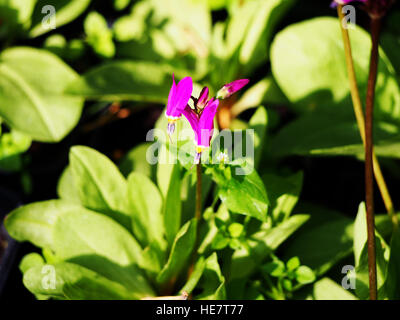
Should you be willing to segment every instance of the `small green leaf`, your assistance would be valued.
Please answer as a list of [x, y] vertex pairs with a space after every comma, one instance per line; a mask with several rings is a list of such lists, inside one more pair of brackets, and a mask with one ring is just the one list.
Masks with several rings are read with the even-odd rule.
[[316, 277], [314, 273], [309, 267], [305, 266], [299, 266], [295, 271], [296, 278], [299, 283], [302, 284], [306, 284], [315, 281]]
[[71, 167], [67, 166], [64, 170], [59, 179], [57, 186], [57, 193], [60, 199], [66, 200], [72, 203], [75, 203], [80, 204], [81, 202], [79, 194], [77, 189], [75, 185], [74, 179]]
[[290, 292], [291, 290], [292, 292], [293, 286], [292, 281], [288, 279], [283, 279], [282, 281], [282, 285], [284, 289]]
[[[242, 175], [237, 174], [240, 169], [235, 166], [230, 166], [222, 169], [218, 166], [209, 166], [205, 172], [211, 174], [213, 179], [218, 185], [218, 193], [221, 200], [231, 212], [248, 215], [260, 220], [265, 221], [269, 202], [263, 182], [254, 169], [250, 174]], [[241, 196], [246, 193], [246, 197]]]
[[296, 270], [300, 265], [300, 261], [298, 257], [296, 256], [294, 257], [293, 257], [288, 261], [287, 261], [286, 265], [289, 272], [292, 271]]
[[262, 267], [262, 270], [272, 276], [276, 277], [280, 277], [284, 276], [286, 270], [283, 262], [278, 260], [276, 260], [269, 263]]
[[230, 239], [219, 233], [218, 232], [214, 239], [211, 246], [213, 250], [221, 250], [225, 248], [225, 247], [229, 245], [230, 241]]
[[26, 255], [25, 255], [21, 261], [19, 265], [19, 268], [22, 273], [24, 273], [31, 268], [35, 267], [42, 266], [46, 263], [45, 262], [42, 256], [37, 253], [30, 253]]
[[172, 246], [170, 255], [168, 261], [157, 278], [157, 282], [161, 285], [166, 284], [170, 280], [178, 276], [182, 270], [183, 267], [190, 257], [194, 247], [196, 239], [197, 224], [197, 220], [193, 219], [193, 220], [187, 222], [179, 231]]
[[236, 238], [240, 237], [244, 229], [244, 226], [242, 224], [238, 223], [233, 223], [229, 225], [228, 230], [229, 233], [231, 237]]
[[84, 22], [84, 29], [87, 36], [87, 41], [92, 47], [95, 52], [99, 55], [105, 58], [112, 58], [115, 54], [115, 46], [112, 37], [112, 31], [108, 27], [106, 19], [100, 14], [96, 12], [91, 12], [86, 18]]

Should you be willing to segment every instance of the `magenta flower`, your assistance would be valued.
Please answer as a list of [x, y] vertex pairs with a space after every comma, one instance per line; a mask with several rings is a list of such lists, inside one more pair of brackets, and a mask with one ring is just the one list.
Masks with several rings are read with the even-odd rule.
[[361, 2], [365, 3], [367, 0], [335, 0], [331, 3], [331, 7], [336, 7], [338, 4], [342, 5], [346, 5], [352, 2]]
[[176, 86], [174, 76], [173, 74], [173, 81], [172, 86], [169, 93], [166, 113], [165, 113], [168, 120], [167, 134], [170, 135], [174, 132], [175, 128], [175, 123], [181, 116], [183, 111], [187, 105], [190, 99], [193, 89], [193, 82], [191, 77], [186, 77], [180, 81]]
[[229, 97], [233, 94], [241, 89], [250, 82], [249, 81], [248, 79], [239, 79], [227, 84], [226, 84], [218, 91], [217, 96], [218, 99], [225, 99]]
[[182, 113], [186, 118], [189, 122], [195, 134], [196, 152], [194, 163], [197, 164], [199, 163], [202, 151], [210, 146], [210, 142], [213, 134], [214, 126], [214, 118], [220, 101], [212, 97], [205, 105], [204, 109], [200, 112], [199, 116], [188, 104], [185, 108]]

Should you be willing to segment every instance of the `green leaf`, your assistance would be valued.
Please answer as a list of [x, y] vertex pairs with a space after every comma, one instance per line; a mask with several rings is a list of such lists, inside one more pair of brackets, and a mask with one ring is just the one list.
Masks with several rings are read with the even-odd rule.
[[87, 36], [87, 41], [92, 47], [95, 52], [99, 55], [105, 58], [112, 58], [115, 54], [115, 48], [114, 43], [112, 38], [113, 36], [112, 31], [108, 27], [106, 19], [100, 14], [96, 12], [91, 12], [86, 18], [84, 22], [84, 29]]
[[17, 171], [22, 169], [23, 163], [20, 154], [28, 150], [31, 144], [31, 139], [30, 137], [15, 130], [11, 130], [11, 132], [7, 133], [0, 134], [0, 168], [4, 170], [11, 171]]
[[263, 271], [275, 277], [282, 277], [285, 273], [285, 266], [283, 262], [278, 260], [276, 260], [269, 263], [268, 263], [264, 266], [262, 268]]
[[45, 263], [45, 262], [42, 256], [37, 253], [30, 253], [26, 255], [25, 255], [21, 261], [19, 265], [19, 268], [22, 273], [24, 273], [31, 268], [39, 266], [43, 266]]
[[4, 223], [9, 234], [15, 239], [19, 241], [29, 241], [35, 245], [42, 248], [49, 248], [54, 250], [54, 245], [53, 232], [54, 226], [59, 217], [65, 213], [70, 211], [79, 210], [79, 206], [62, 200], [51, 200], [29, 204], [16, 209], [7, 216]]
[[[361, 202], [359, 208], [354, 227], [354, 246], [356, 285], [356, 293], [359, 299], [368, 299], [369, 295], [369, 278], [368, 255], [367, 230], [367, 218], [365, 204]], [[378, 297], [382, 299], [386, 298], [385, 288], [384, 283], [386, 275], [387, 266], [388, 264], [385, 258], [385, 254], [384, 250], [389, 248], [382, 238], [375, 230], [376, 258], [376, 269], [377, 279]]]
[[[273, 155], [279, 157], [292, 155], [311, 156], [354, 156], [361, 159], [364, 159], [364, 149], [358, 128], [354, 117], [349, 119], [336, 115], [323, 114], [319, 111], [299, 118], [286, 125], [272, 140], [271, 150]], [[381, 121], [374, 124], [374, 149], [378, 156], [394, 158], [400, 158], [399, 145], [399, 140], [400, 134], [398, 126], [385, 122]], [[318, 135], [314, 134], [318, 131]]]
[[393, 232], [390, 245], [390, 255], [387, 270], [385, 282], [385, 291], [387, 295], [389, 300], [400, 300], [400, 293], [398, 289], [400, 285], [400, 278], [399, 274], [400, 266], [400, 233], [399, 229], [395, 229]]
[[96, 213], [83, 208], [77, 208], [59, 216], [53, 230], [54, 250], [57, 257], [82, 266], [96, 272], [109, 279], [120, 283], [134, 292], [143, 296], [155, 294], [138, 268], [144, 265], [143, 256], [143, 251], [141, 247], [126, 229], [110, 218], [102, 214]]
[[[206, 173], [211, 174], [218, 187], [218, 193], [221, 200], [226, 206], [232, 212], [251, 216], [262, 221], [266, 220], [266, 215], [269, 203], [266, 191], [263, 183], [255, 170], [248, 174], [242, 175], [238, 174], [238, 167], [230, 166], [223, 168], [215, 165], [207, 168]], [[241, 196], [246, 193], [246, 197]]]
[[232, 238], [236, 238], [240, 237], [244, 229], [244, 226], [241, 224], [236, 222], [229, 225], [228, 230], [229, 233]]
[[306, 284], [315, 281], [316, 277], [314, 273], [309, 267], [305, 266], [299, 266], [295, 271], [296, 278], [299, 283], [302, 284]]
[[36, 37], [53, 30], [49, 28], [43, 28], [42, 21], [50, 12], [42, 13], [42, 8], [48, 5], [54, 6], [56, 13], [56, 27], [58, 28], [72, 21], [85, 11], [90, 4], [91, 0], [59, 0], [50, 2], [46, 0], [38, 0], [32, 18], [32, 27], [30, 31], [30, 37]]
[[285, 259], [295, 256], [299, 256], [301, 262], [314, 270], [317, 275], [321, 275], [331, 268], [336, 263], [341, 259], [347, 256], [352, 252], [353, 236], [353, 221], [349, 218], [335, 212], [332, 212], [326, 209], [317, 207], [304, 208], [310, 213], [310, 219], [296, 235], [296, 239], [286, 244], [284, 252]]
[[323, 278], [315, 283], [313, 289], [313, 298], [316, 300], [357, 300], [357, 298], [347, 290], [346, 290], [335, 282], [328, 278]]
[[207, 261], [202, 255], [197, 261], [195, 265], [194, 266], [193, 271], [190, 276], [186, 283], [179, 292], [181, 292], [185, 291], [189, 294], [194, 290], [200, 280], [201, 276], [202, 276], [206, 266]]
[[230, 278], [233, 279], [246, 277], [252, 274], [259, 266], [262, 262], [272, 251], [277, 249], [278, 247], [309, 219], [309, 215], [295, 215], [282, 223], [278, 226], [257, 232], [251, 236], [247, 243], [250, 248], [242, 248], [234, 252], [232, 256], [232, 260], [230, 268]]
[[[264, 61], [268, 58], [268, 47], [271, 35], [275, 26], [284, 14], [295, 1], [289, 0], [274, 0], [266, 1], [260, 0], [262, 1], [253, 1], [254, 12], [242, 43], [239, 56], [239, 60], [241, 64], [251, 71], [256, 66]], [[238, 16], [239, 20], [242, 16]]]
[[141, 143], [129, 151], [123, 158], [119, 164], [119, 168], [123, 175], [126, 177], [133, 171], [141, 173], [152, 179], [155, 177], [155, 170], [156, 170], [155, 166], [149, 163], [146, 158], [146, 154], [148, 149], [151, 145], [151, 143]]
[[156, 240], [161, 247], [163, 246], [164, 224], [162, 213], [162, 209], [163, 201], [160, 193], [158, 189], [151, 180], [144, 175], [133, 171], [128, 178], [128, 200], [132, 215], [132, 229], [137, 238], [145, 246]]
[[268, 119], [267, 110], [263, 107], [259, 107], [253, 115], [249, 122], [249, 129], [253, 129], [255, 131], [254, 140], [254, 164], [257, 169], [260, 161], [265, 139], [267, 129]]
[[131, 1], [132, 0], [114, 0], [114, 8], [119, 11], [123, 10], [127, 7], [128, 7]]
[[217, 255], [215, 252], [210, 256], [206, 259], [206, 265], [199, 283], [198, 288], [202, 289], [202, 291], [199, 295], [195, 296], [195, 299], [210, 300], [222, 300], [226, 299], [225, 279], [221, 271], [218, 261]]
[[78, 190], [75, 185], [75, 183], [72, 170], [70, 166], [67, 166], [64, 170], [59, 179], [57, 186], [57, 194], [60, 198], [69, 202], [74, 203], [80, 204], [81, 202]]
[[182, 209], [181, 200], [181, 170], [179, 164], [174, 164], [170, 178], [168, 190], [165, 198], [163, 212], [163, 219], [166, 236], [169, 245], [172, 245], [181, 225], [181, 213]]
[[[319, 110], [335, 115], [339, 114], [354, 118], [349, 90], [347, 69], [341, 32], [338, 19], [329, 17], [321, 17], [294, 24], [286, 28], [277, 34], [271, 48], [271, 60], [273, 74], [283, 92], [295, 106], [296, 110], [300, 112]], [[374, 114], [375, 119], [384, 120], [399, 121], [400, 109], [400, 102], [399, 87], [392, 65], [381, 50], [380, 57]], [[361, 95], [361, 101], [365, 101], [365, 97], [369, 68], [369, 59], [371, 44], [370, 35], [360, 27], [356, 26], [355, 30], [350, 30], [350, 35], [356, 74]]]
[[116, 61], [107, 63], [93, 69], [75, 81], [68, 87], [67, 92], [73, 95], [83, 97], [90, 99], [97, 99], [117, 101], [124, 100], [130, 100], [165, 103], [171, 84], [170, 68], [158, 63], [139, 61], [135, 62], [131, 61]]
[[303, 177], [303, 172], [298, 172], [294, 174], [286, 177], [279, 176], [272, 174], [266, 174], [261, 177], [264, 183], [268, 188], [271, 205], [270, 206], [274, 224], [275, 223], [279, 223], [285, 220], [289, 217], [299, 198], [300, 192], [302, 187]]
[[300, 267], [300, 261], [298, 257], [296, 256], [287, 261], [286, 265], [289, 272], [292, 271], [293, 271]]
[[73, 146], [70, 151], [70, 164], [75, 185], [79, 194], [82, 205], [92, 210], [101, 212], [108, 215], [129, 229], [131, 228], [130, 217], [126, 212], [127, 204], [127, 182], [112, 161], [102, 154], [93, 149], [82, 146]]
[[16, 47], [3, 51], [0, 57], [0, 102], [0, 116], [12, 127], [25, 134], [30, 135], [33, 139], [46, 142], [58, 142], [76, 125], [80, 117], [84, 101], [80, 98], [68, 96], [63, 93], [67, 85], [79, 78], [75, 72], [58, 58], [47, 51], [24, 47]]
[[190, 257], [194, 247], [196, 239], [197, 225], [197, 220], [193, 219], [186, 223], [179, 231], [175, 239], [171, 249], [170, 255], [166, 264], [157, 278], [157, 282], [161, 285], [165, 285], [168, 281], [177, 277], [180, 273]]
[[[59, 299], [78, 300], [111, 300], [140, 299], [141, 295], [124, 288], [121, 284], [111, 281], [101, 276], [95, 272], [75, 264], [63, 262], [58, 264], [36, 267], [29, 269], [24, 275], [23, 281], [25, 286], [33, 293], [54, 297]], [[50, 283], [53, 273], [56, 281], [54, 287]], [[44, 277], [48, 277], [48, 287], [43, 286], [43, 282], [46, 281]], [[45, 275], [41, 272], [46, 270]], [[42, 269], [46, 267], [49, 269]]]

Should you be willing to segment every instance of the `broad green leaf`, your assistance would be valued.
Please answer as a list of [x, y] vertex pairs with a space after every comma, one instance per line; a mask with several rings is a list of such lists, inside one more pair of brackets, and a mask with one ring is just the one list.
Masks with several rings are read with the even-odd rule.
[[246, 69], [253, 70], [253, 68], [267, 59], [268, 59], [268, 47], [271, 35], [275, 26], [283, 15], [290, 7], [293, 3], [293, 0], [274, 0], [266, 1], [260, 0], [262, 1], [252, 1], [255, 7], [255, 10], [240, 49], [239, 61]]
[[72, 21], [84, 12], [89, 5], [92, 0], [58, 0], [54, 1], [42, 0], [38, 0], [32, 17], [32, 27], [30, 31], [30, 37], [36, 37], [53, 30], [50, 28], [43, 27], [42, 21], [46, 18], [49, 19], [50, 11], [46, 10], [47, 11], [42, 12], [44, 7], [45, 8], [48, 4], [54, 7], [56, 14], [56, 27], [58, 28]]
[[131, 228], [130, 217], [126, 212], [127, 206], [127, 182], [112, 161], [102, 154], [93, 149], [82, 146], [75, 146], [71, 148], [69, 157], [72, 174], [82, 205], [92, 210], [101, 212], [108, 215], [129, 229]]
[[298, 173], [285, 177], [278, 176], [273, 174], [266, 174], [262, 176], [264, 183], [268, 188], [271, 205], [271, 212], [273, 220], [275, 224], [285, 220], [289, 217], [299, 198], [303, 180], [303, 172], [298, 172]]
[[[237, 166], [230, 166], [223, 168], [215, 165], [207, 168], [206, 173], [211, 174], [213, 179], [218, 184], [218, 193], [221, 200], [226, 206], [232, 212], [251, 216], [262, 221], [265, 221], [267, 217], [266, 215], [269, 203], [266, 190], [262, 181], [254, 169], [251, 173], [241, 176]], [[246, 197], [242, 196], [246, 193]]]
[[353, 241], [353, 221], [349, 218], [337, 213], [318, 207], [310, 207], [307, 209], [310, 214], [310, 219], [296, 235], [296, 240], [287, 242], [284, 251], [284, 256], [286, 259], [294, 256], [298, 256], [303, 264], [308, 266], [314, 270], [317, 275], [321, 275], [331, 268], [336, 263], [341, 259], [351, 254]]
[[[280, 87], [299, 112], [322, 110], [331, 114], [347, 114], [352, 120], [354, 116], [349, 92], [348, 77], [342, 37], [338, 18], [320, 17], [291, 25], [277, 34], [271, 48], [271, 58], [273, 74]], [[385, 54], [381, 50], [376, 91], [376, 97], [374, 115], [376, 119], [394, 121], [398, 122], [400, 117], [400, 101], [399, 88], [393, 68]], [[358, 85], [361, 95], [361, 101], [365, 101], [365, 97], [369, 68], [369, 61], [371, 42], [369, 33], [357, 26], [354, 30], [349, 30], [353, 52]]]
[[46, 142], [58, 142], [75, 127], [80, 117], [84, 101], [80, 98], [68, 96], [63, 93], [67, 85], [80, 77], [57, 57], [47, 51], [24, 47], [15, 47], [4, 51], [0, 56], [0, 116], [12, 127], [25, 134], [30, 135], [33, 139]]
[[78, 208], [60, 216], [55, 224], [53, 230], [54, 250], [58, 258], [78, 264], [94, 271], [109, 279], [120, 283], [138, 294], [147, 295], [154, 294], [152, 290], [138, 267], [143, 265], [143, 251], [141, 247], [127, 230], [107, 216], [82, 208]]
[[49, 248], [54, 250], [54, 243], [53, 234], [54, 226], [59, 217], [67, 212], [75, 211], [80, 209], [80, 207], [74, 204], [61, 200], [50, 200], [47, 201], [32, 203], [16, 209], [7, 216], [4, 223], [9, 234], [15, 239], [19, 241], [29, 241], [35, 245], [42, 248]]
[[182, 210], [181, 197], [181, 170], [179, 164], [175, 164], [173, 168], [168, 189], [165, 199], [164, 203], [163, 212], [163, 223], [168, 243], [172, 245], [181, 225], [181, 214]]
[[225, 278], [222, 274], [218, 261], [217, 253], [216, 255], [215, 251], [212, 255], [207, 258], [205, 268], [199, 284], [198, 287], [202, 289], [202, 292], [195, 297], [195, 299], [206, 300], [222, 300], [226, 299]]
[[[141, 295], [124, 288], [121, 284], [108, 280], [95, 272], [72, 263], [63, 262], [55, 265], [47, 265], [31, 268], [24, 274], [23, 283], [32, 293], [36, 294], [47, 295], [58, 299], [79, 300], [125, 300], [140, 299]], [[53, 287], [51, 282], [53, 275], [56, 280]], [[43, 286], [44, 280], [46, 280], [46, 286]]]
[[4, 170], [11, 171], [16, 171], [21, 170], [23, 165], [22, 161], [21, 154], [22, 153], [28, 150], [31, 144], [31, 139], [30, 137], [15, 130], [11, 130], [11, 132], [7, 133], [0, 134], [0, 168]]
[[[297, 119], [285, 126], [274, 138], [270, 149], [272, 154], [279, 157], [292, 155], [311, 156], [354, 156], [361, 159], [364, 159], [364, 149], [355, 118], [348, 119], [335, 115], [324, 114], [315, 112]], [[378, 156], [393, 158], [400, 158], [399, 148], [400, 134], [398, 126], [385, 122], [381, 121], [374, 124], [374, 150]]]
[[38, 0], [0, 0], [0, 20], [2, 21], [2, 25], [0, 33], [0, 38], [10, 36], [10, 34], [14, 33], [17, 26], [21, 26], [24, 29], [28, 28], [31, 21], [31, 17], [35, 4]]
[[162, 210], [163, 200], [158, 189], [150, 179], [141, 173], [132, 172], [128, 178], [128, 199], [130, 211], [132, 212], [132, 229], [135, 235], [144, 246], [148, 245], [154, 241], [157, 241], [161, 248], [163, 246], [164, 226], [164, 222], [162, 214]]
[[357, 298], [350, 292], [332, 280], [328, 278], [323, 278], [314, 284], [313, 291], [312, 295], [315, 300], [357, 300]]
[[141, 143], [129, 151], [123, 158], [119, 164], [119, 169], [126, 178], [132, 171], [138, 172], [145, 175], [153, 180], [155, 177], [155, 173], [156, 167], [148, 162], [146, 156], [147, 151], [151, 144], [152, 143]]
[[136, 61], [114, 61], [99, 66], [91, 70], [75, 81], [68, 87], [67, 92], [73, 95], [93, 99], [110, 100], [114, 101], [123, 100], [131, 100], [153, 102], [166, 103], [171, 84], [170, 67], [152, 62]]
[[179, 276], [182, 271], [182, 269], [188, 261], [190, 257], [194, 247], [196, 239], [197, 227], [197, 220], [193, 219], [185, 224], [179, 231], [172, 246], [170, 254], [168, 260], [166, 264], [157, 278], [157, 283], [161, 285], [165, 285], [169, 280], [174, 279]]
[[400, 293], [399, 289], [400, 283], [400, 278], [399, 274], [400, 266], [400, 232], [397, 228], [393, 232], [390, 245], [390, 255], [387, 270], [385, 282], [385, 291], [387, 295], [389, 300], [400, 300]]
[[80, 204], [81, 202], [78, 190], [75, 185], [75, 183], [71, 167], [67, 166], [64, 170], [59, 179], [57, 186], [57, 194], [61, 200], [62, 199], [68, 201], [68, 202]]

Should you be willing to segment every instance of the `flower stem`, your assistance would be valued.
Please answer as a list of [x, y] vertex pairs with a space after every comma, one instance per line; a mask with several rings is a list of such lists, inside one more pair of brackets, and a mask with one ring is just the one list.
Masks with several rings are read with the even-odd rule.
[[[344, 46], [345, 52], [347, 69], [349, 77], [350, 89], [353, 105], [355, 116], [363, 143], [365, 146], [365, 122], [364, 115], [356, 78], [349, 35], [348, 30], [341, 25]], [[399, 224], [398, 219], [395, 213], [393, 203], [384, 178], [377, 158], [375, 152], [373, 152], [373, 168], [376, 180], [386, 209], [394, 227], [397, 228]], [[338, 5], [337, 9], [340, 22], [344, 21], [344, 15], [342, 11], [342, 5]]]
[[376, 262], [375, 233], [374, 213], [373, 184], [373, 112], [377, 74], [379, 58], [379, 37], [381, 24], [381, 20], [376, 18], [371, 18], [371, 32], [372, 46], [370, 60], [370, 66], [367, 90], [366, 110], [365, 129], [365, 135], [366, 139], [365, 148], [365, 173], [366, 195], [367, 222], [368, 234], [368, 256], [370, 300], [377, 300]]
[[202, 191], [202, 177], [201, 162], [201, 158], [200, 161], [196, 166], [197, 177], [196, 192], [196, 201], [195, 214], [195, 218], [199, 221], [201, 218], [201, 211]]

